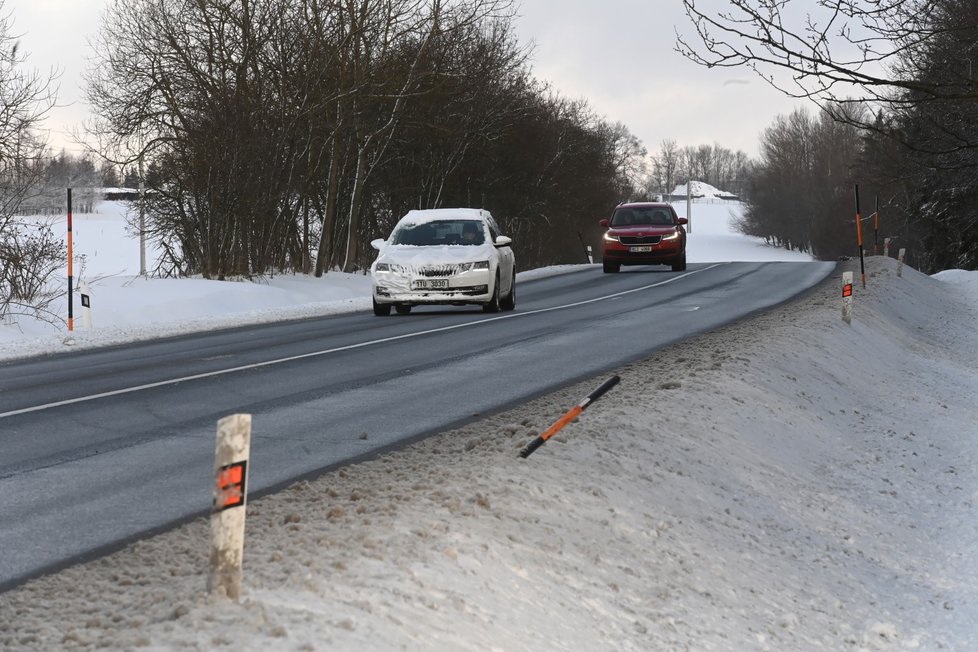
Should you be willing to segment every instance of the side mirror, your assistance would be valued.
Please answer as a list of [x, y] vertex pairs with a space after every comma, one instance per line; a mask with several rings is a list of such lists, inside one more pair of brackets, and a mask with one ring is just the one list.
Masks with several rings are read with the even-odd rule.
[[381, 252], [386, 245], [386, 240], [382, 239], [375, 239], [370, 242], [370, 244], [373, 248]]
[[604, 227], [608, 227], [609, 225], [609, 221], [606, 217], [605, 219], [601, 219], [599, 222], [599, 226]]
[[685, 217], [679, 217], [678, 220], [678, 224], [680, 225], [684, 225], [688, 224], [688, 219]]
[[496, 247], [508, 246], [512, 243], [512, 239], [507, 236], [501, 235], [497, 236], [494, 243]]

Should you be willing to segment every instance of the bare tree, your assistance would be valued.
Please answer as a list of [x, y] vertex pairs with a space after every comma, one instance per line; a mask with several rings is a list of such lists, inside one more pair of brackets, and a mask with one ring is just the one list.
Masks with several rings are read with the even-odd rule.
[[638, 138], [633, 135], [625, 124], [619, 121], [612, 124], [602, 124], [598, 126], [609, 148], [608, 157], [615, 169], [622, 198], [627, 198], [637, 189], [641, 186], [641, 178], [646, 174], [645, 159], [647, 151]]
[[676, 141], [671, 139], [661, 141], [658, 153], [653, 155], [651, 163], [652, 172], [649, 190], [664, 194], [671, 194], [677, 185], [680, 151]]
[[[891, 114], [933, 103], [974, 103], [978, 98], [973, 62], [978, 56], [978, 46], [972, 34], [962, 43], [962, 22], [949, 18], [954, 15], [970, 15], [969, 3], [956, 0], [796, 0], [729, 0], [723, 10], [702, 9], [700, 0], [682, 0], [698, 39], [677, 35], [677, 50], [693, 61], [710, 68], [741, 67], [752, 69], [765, 81], [791, 97], [808, 98], [838, 120], [852, 120], [854, 115], [873, 116], [881, 109]], [[902, 130], [889, 130], [885, 133], [912, 148], [937, 153], [978, 146], [978, 141], [960, 125], [934, 117], [936, 126], [950, 137], [942, 141], [909, 139]], [[929, 75], [926, 53], [940, 52], [946, 63], [942, 76]], [[869, 112], [851, 112], [843, 107], [852, 104], [866, 104]], [[880, 129], [872, 119], [856, 125], [865, 129]]]
[[[355, 164], [346, 227], [346, 245], [342, 265], [343, 271], [352, 271], [363, 263], [359, 259], [361, 234], [360, 225], [366, 185], [376, 166], [385, 159], [389, 147], [397, 133], [412, 97], [426, 91], [422, 80], [437, 73], [431, 51], [434, 40], [448, 39], [490, 18], [508, 15], [512, 4], [509, 0], [468, 0], [446, 3], [441, 0], [389, 0], [379, 3], [362, 0], [346, 0], [346, 15], [350, 28], [360, 36], [350, 40], [352, 47], [349, 58], [352, 85], [370, 89], [366, 92], [344, 94], [341, 102], [348, 103], [354, 137]], [[371, 7], [379, 9], [367, 25], [361, 24]], [[383, 75], [393, 61], [399, 73], [393, 77]]]
[[824, 113], [814, 119], [806, 110], [798, 109], [790, 114], [777, 117], [774, 122], [762, 135], [760, 160], [752, 178], [752, 189], [740, 230], [748, 234], [766, 238], [773, 243], [786, 248], [810, 252], [825, 260], [852, 253], [855, 234], [851, 191], [861, 143], [857, 129]]
[[[387, 83], [379, 89], [379, 93], [346, 93], [341, 101], [349, 111], [343, 112], [350, 116], [354, 133], [355, 164], [346, 227], [346, 243], [342, 271], [352, 271], [356, 267], [359, 242], [359, 228], [365, 187], [371, 172], [384, 155], [387, 147], [393, 138], [409, 97], [415, 90], [429, 46], [438, 33], [442, 0], [435, 0], [429, 11], [423, 11], [423, 3], [388, 2], [373, 4], [366, 0], [347, 0], [343, 13], [355, 38], [347, 39], [351, 46], [348, 58], [351, 82], [355, 87], [366, 88], [368, 78]], [[389, 65], [386, 56], [392, 49], [405, 47], [405, 40], [419, 39], [405, 74], [385, 80], [377, 77], [378, 67]], [[388, 108], [377, 111], [381, 99], [393, 99]], [[363, 107], [373, 101], [374, 106]]]
[[[719, 11], [701, 9], [699, 0], [682, 0], [698, 38], [678, 37], [677, 49], [692, 60], [709, 67], [746, 66], [790, 96], [811, 98], [833, 119], [859, 128], [866, 143], [864, 177], [871, 179], [884, 194], [888, 215], [895, 216], [901, 241], [913, 246], [919, 268], [931, 272], [950, 267], [973, 268], [978, 262], [978, 185], [974, 171], [978, 165], [978, 7], [973, 0], [819, 0], [815, 3], [797, 0], [731, 0]], [[876, 138], [880, 136], [902, 146], [893, 152]]]
[[148, 203], [151, 235], [180, 257], [176, 268], [214, 278], [255, 274], [301, 266], [304, 259], [298, 221], [309, 161], [309, 115], [319, 108], [310, 104], [321, 97], [309, 91], [309, 79], [293, 74], [304, 54], [291, 34], [305, 28], [305, 17], [294, 3], [283, 0], [113, 0], [96, 44], [96, 58], [88, 76], [88, 94], [97, 115], [92, 128], [109, 160], [128, 162], [144, 156], [159, 165], [164, 178]]
[[53, 105], [56, 93], [53, 74], [47, 77], [24, 68], [26, 58], [12, 32], [13, 22], [6, 10], [4, 1], [0, 0], [0, 317], [19, 311], [37, 315], [43, 312], [50, 297], [47, 282], [64, 257], [50, 228], [26, 222], [16, 217], [22, 206], [36, 191], [44, 171], [43, 160], [45, 144], [38, 131], [39, 124]]
[[43, 158], [45, 143], [38, 132], [38, 127], [54, 103], [56, 90], [53, 86], [54, 76], [43, 77], [36, 71], [26, 70], [24, 66], [26, 58], [12, 32], [13, 20], [6, 12], [4, 0], [0, 0], [0, 176], [0, 230], [32, 189], [37, 177], [37, 163]]

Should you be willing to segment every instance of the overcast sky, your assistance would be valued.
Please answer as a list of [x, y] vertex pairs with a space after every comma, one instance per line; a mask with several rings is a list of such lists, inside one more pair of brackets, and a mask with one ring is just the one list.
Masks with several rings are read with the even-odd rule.
[[[586, 98], [595, 111], [610, 121], [622, 121], [653, 153], [664, 139], [674, 139], [681, 145], [717, 144], [756, 156], [758, 137], [777, 115], [788, 113], [799, 103], [786, 98], [744, 70], [706, 70], [688, 61], [675, 52], [675, 30], [690, 31], [680, 0], [523, 0], [517, 25], [520, 41], [534, 44], [532, 64], [535, 77], [549, 81], [564, 95], [573, 99]], [[29, 64], [44, 72], [55, 66], [62, 70], [59, 98], [63, 107], [56, 110], [48, 122], [53, 146], [80, 151], [70, 140], [70, 131], [80, 129], [86, 115], [81, 76], [90, 53], [87, 40], [96, 32], [106, 0], [4, 0], [5, 11], [12, 14], [22, 48], [30, 54]], [[724, 0], [708, 0], [722, 6]]]

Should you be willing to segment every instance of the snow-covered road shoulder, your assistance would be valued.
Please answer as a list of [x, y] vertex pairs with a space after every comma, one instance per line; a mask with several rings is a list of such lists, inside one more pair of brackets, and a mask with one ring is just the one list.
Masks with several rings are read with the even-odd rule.
[[868, 258], [868, 289], [857, 286], [853, 323], [842, 322], [840, 272], [856, 267], [851, 260], [806, 296], [759, 316], [683, 342], [618, 371], [622, 383], [528, 459], [516, 456], [522, 447], [604, 379], [595, 379], [378, 458], [306, 481], [249, 504], [243, 601], [237, 605], [204, 596], [208, 529], [203, 520], [0, 595], [0, 649], [291, 650], [703, 650], [978, 649], [978, 467], [976, 457], [978, 374], [978, 306], [963, 302], [957, 289], [906, 267], [898, 278], [894, 259]]

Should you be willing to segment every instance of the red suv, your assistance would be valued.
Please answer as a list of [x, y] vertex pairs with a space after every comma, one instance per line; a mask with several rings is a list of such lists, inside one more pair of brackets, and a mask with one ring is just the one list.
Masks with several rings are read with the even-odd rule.
[[687, 224], [687, 218], [679, 217], [669, 203], [622, 203], [616, 207], [611, 219], [601, 219], [599, 224], [608, 229], [603, 238], [603, 269], [605, 273], [618, 273], [621, 265], [636, 265], [671, 264], [673, 272], [686, 270], [686, 232], [683, 225]]

